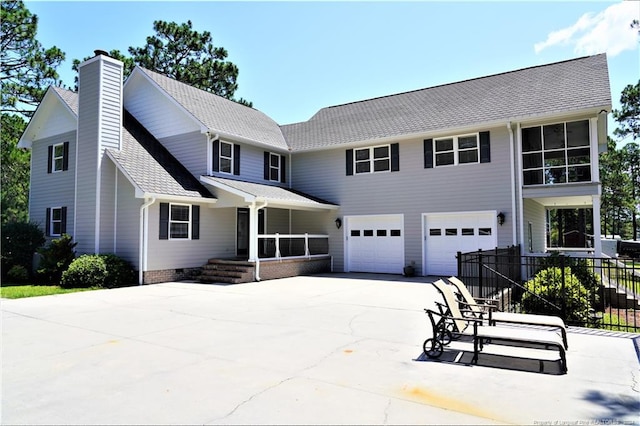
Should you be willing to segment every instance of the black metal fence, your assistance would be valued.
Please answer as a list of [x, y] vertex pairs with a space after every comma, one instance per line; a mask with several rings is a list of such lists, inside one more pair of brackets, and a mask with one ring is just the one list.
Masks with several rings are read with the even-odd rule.
[[512, 312], [522, 312], [555, 315], [562, 317], [567, 324], [621, 331], [640, 332], [640, 262], [632, 260], [571, 256], [559, 254], [543, 255], [522, 255], [519, 246], [458, 254], [458, 276], [476, 297], [493, 297], [498, 301], [501, 310]]

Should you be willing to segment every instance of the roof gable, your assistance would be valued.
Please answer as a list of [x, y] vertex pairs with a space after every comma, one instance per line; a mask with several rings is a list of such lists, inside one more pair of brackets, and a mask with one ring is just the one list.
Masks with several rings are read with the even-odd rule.
[[293, 151], [321, 149], [340, 145], [393, 137], [423, 134], [457, 128], [540, 117], [592, 108], [611, 109], [611, 99], [606, 56], [602, 54], [529, 68], [367, 100], [323, 108], [306, 122], [282, 126], [282, 130]]
[[278, 124], [262, 112], [206, 91], [198, 89], [155, 72], [137, 66], [137, 69], [151, 81], [187, 113], [191, 115], [193, 119], [202, 124], [204, 133], [205, 129], [227, 139], [284, 150], [289, 150]]
[[68, 132], [75, 131], [77, 127], [78, 98], [77, 93], [51, 85], [46, 92], [20, 139], [18, 145], [21, 148], [30, 148], [33, 141], [44, 138]]

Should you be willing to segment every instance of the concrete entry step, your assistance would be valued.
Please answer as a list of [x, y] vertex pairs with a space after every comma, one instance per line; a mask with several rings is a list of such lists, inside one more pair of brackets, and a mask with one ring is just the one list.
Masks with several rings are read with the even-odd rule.
[[255, 268], [254, 264], [246, 261], [241, 261], [221, 259], [209, 259], [207, 263], [203, 265], [201, 274], [197, 280], [203, 283], [220, 283], [235, 284], [253, 282], [255, 275]]

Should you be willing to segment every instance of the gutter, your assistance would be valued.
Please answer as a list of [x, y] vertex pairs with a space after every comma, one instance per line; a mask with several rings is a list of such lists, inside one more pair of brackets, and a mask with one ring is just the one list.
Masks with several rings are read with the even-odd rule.
[[138, 267], [139, 271], [139, 285], [143, 285], [143, 271], [146, 267], [148, 245], [145, 238], [148, 234], [148, 232], [144, 232], [145, 230], [145, 224], [149, 222], [144, 220], [145, 215], [148, 211], [148, 207], [152, 205], [156, 200], [155, 196], [150, 199], [146, 201], [140, 208], [140, 220], [139, 224], [140, 228], [139, 233], [139, 263]]

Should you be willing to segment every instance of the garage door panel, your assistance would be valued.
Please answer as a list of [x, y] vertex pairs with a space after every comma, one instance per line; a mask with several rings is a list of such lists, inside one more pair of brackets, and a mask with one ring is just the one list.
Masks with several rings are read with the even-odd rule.
[[399, 215], [391, 216], [365, 216], [348, 218], [348, 240], [347, 244], [348, 256], [348, 270], [356, 272], [401, 273], [404, 265], [404, 246], [403, 217]]
[[430, 275], [453, 275], [457, 273], [457, 266], [456, 255], [458, 251], [463, 252], [491, 249], [496, 246], [495, 214], [491, 212], [471, 212], [467, 213], [433, 214], [425, 216], [425, 255], [426, 273]]

